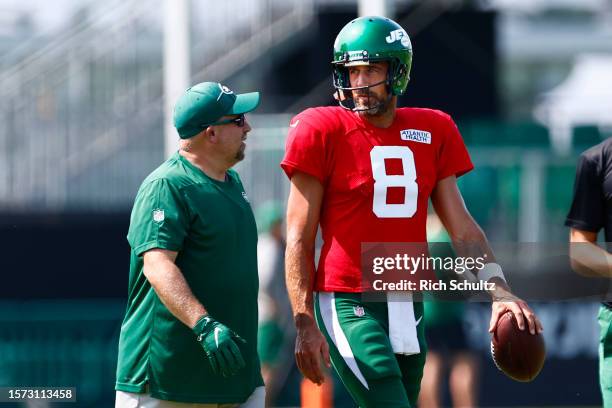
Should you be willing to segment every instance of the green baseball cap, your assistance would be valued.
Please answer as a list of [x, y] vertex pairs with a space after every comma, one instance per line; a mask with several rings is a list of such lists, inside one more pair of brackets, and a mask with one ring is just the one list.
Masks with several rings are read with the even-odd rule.
[[237, 115], [246, 113], [256, 109], [260, 102], [260, 92], [254, 92], [242, 94], [236, 94], [226, 86], [215, 82], [203, 82], [189, 88], [178, 100], [174, 108], [174, 125], [182, 139], [190, 138], [198, 134], [207, 126], [212, 124], [225, 115]]

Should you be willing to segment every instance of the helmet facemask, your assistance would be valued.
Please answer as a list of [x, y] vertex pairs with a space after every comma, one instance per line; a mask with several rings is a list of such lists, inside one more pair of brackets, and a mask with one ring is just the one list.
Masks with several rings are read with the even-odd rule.
[[[387, 60], [369, 61], [365, 55], [365, 58], [359, 61], [352, 60], [351, 62], [339, 61], [332, 63], [333, 67], [333, 82], [335, 90], [334, 95], [342, 108], [357, 112], [364, 112], [370, 115], [376, 115], [386, 112], [390, 104], [393, 97], [398, 94], [394, 90], [394, 85], [400, 78], [405, 68], [396, 60]], [[382, 62], [384, 61], [389, 62], [385, 79], [376, 83], [357, 87], [351, 87], [349, 73], [349, 67], [356, 65], [367, 65], [373, 62]], [[373, 98], [373, 92], [369, 89], [380, 85], [385, 84], [387, 95], [384, 101], [379, 100], [374, 104], [370, 103], [370, 98]], [[361, 107], [356, 104], [353, 92], [366, 90], [367, 103]]]

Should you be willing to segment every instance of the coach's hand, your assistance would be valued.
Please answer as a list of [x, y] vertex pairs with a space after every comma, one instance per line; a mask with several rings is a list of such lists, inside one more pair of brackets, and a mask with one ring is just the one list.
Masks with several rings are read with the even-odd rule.
[[329, 347], [325, 338], [321, 332], [317, 327], [312, 316], [303, 315], [299, 315], [295, 318], [297, 333], [295, 350], [296, 362], [298, 367], [304, 376], [313, 382], [320, 385], [324, 382], [324, 372], [321, 361], [323, 361], [327, 368], [331, 367], [329, 351]]
[[542, 333], [543, 327], [540, 321], [532, 310], [525, 301], [519, 298], [513, 294], [507, 284], [502, 280], [498, 278], [492, 278], [496, 285], [496, 289], [491, 292], [492, 300], [492, 312], [489, 329], [489, 332], [493, 332], [499, 319], [506, 311], [510, 311], [514, 316], [520, 330], [525, 330], [525, 320], [531, 334]]
[[245, 362], [235, 341], [246, 343], [241, 337], [229, 328], [208, 315], [199, 319], [192, 329], [197, 336], [197, 339], [203, 348], [208, 358], [213, 370], [216, 374], [221, 374], [226, 377], [236, 374], [239, 370], [245, 366]]

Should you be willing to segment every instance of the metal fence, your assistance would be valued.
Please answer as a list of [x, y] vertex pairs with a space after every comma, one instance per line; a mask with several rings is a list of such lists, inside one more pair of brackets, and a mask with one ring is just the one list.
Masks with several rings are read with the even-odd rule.
[[34, 387], [43, 385], [49, 387], [76, 387], [77, 406], [96, 408], [108, 407], [114, 399], [114, 385], [120, 324], [126, 304], [123, 300], [40, 300], [36, 301], [9, 302], [4, 300], [0, 305], [0, 383], [4, 386]]
[[[50, 141], [39, 146], [45, 153], [36, 159], [33, 149], [26, 155], [14, 155], [3, 165], [11, 167], [11, 171], [2, 174], [5, 178], [0, 197], [0, 204], [5, 211], [16, 208], [32, 211], [72, 211], [89, 212], [128, 211], [141, 181], [163, 161], [161, 112], [149, 120], [138, 115], [125, 120], [130, 122], [128, 127], [101, 135], [94, 141], [81, 141], [85, 145], [77, 152], [63, 156], [58, 152], [51, 156], [46, 149], [59, 149]], [[530, 242], [565, 240], [563, 221], [571, 200], [577, 152], [569, 156], [557, 156], [547, 146], [533, 147], [468, 145], [475, 167], [474, 171], [460, 178], [459, 184], [469, 208], [493, 240]], [[268, 200], [286, 201], [289, 184], [279, 165], [283, 156], [290, 115], [251, 115], [252, 131], [247, 142], [247, 156], [237, 167], [254, 208]]]
[[[0, 65], [0, 209], [27, 211], [113, 210], [127, 207], [141, 179], [163, 159], [162, 28], [162, 0], [131, 0], [110, 3], [92, 10], [83, 20], [51, 38], [41, 47], [24, 55], [21, 45], [4, 61], [14, 61], [10, 66]], [[270, 48], [298, 33], [309, 24], [312, 16], [312, 1], [294, 0], [280, 2], [239, 0], [231, 2], [192, 2], [192, 81], [222, 80]], [[214, 20], [219, 15], [234, 17], [222, 21]]]
[[[0, 65], [0, 211], [41, 212], [101, 212], [129, 210], [139, 184], [164, 158], [163, 126], [161, 0], [130, 0], [101, 6], [36, 51], [7, 59], [15, 62], [9, 66]], [[531, 127], [498, 124], [484, 126], [460, 125], [466, 139], [476, 141], [470, 150], [478, 169], [461, 179], [461, 186], [469, 206], [494, 239], [528, 241], [559, 239], [563, 233], [562, 218], [569, 204], [576, 154], [561, 158], [551, 153], [546, 130]], [[222, 79], [281, 42], [288, 41], [311, 23], [316, 1], [293, 0], [281, 2], [241, 0], [237, 2], [192, 2], [192, 80]], [[289, 115], [250, 116], [254, 129], [249, 139], [247, 159], [238, 166], [254, 207], [269, 199], [285, 200], [289, 185], [278, 166], [282, 156]], [[499, 139], [503, 134], [503, 146], [481, 141]], [[234, 17], [221, 22], [214, 18], [220, 15]], [[25, 54], [16, 48], [15, 55]]]

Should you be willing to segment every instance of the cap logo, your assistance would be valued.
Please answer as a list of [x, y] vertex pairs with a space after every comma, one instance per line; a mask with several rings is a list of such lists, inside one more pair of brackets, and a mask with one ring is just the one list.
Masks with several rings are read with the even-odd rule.
[[408, 36], [404, 29], [398, 29], [391, 31], [389, 35], [385, 38], [387, 43], [391, 44], [397, 41], [400, 41], [402, 45], [407, 47], [410, 46], [410, 41]]
[[219, 84], [220, 90], [221, 88], [222, 93], [227, 94], [233, 94], [233, 91], [226, 86], [221, 84]]

